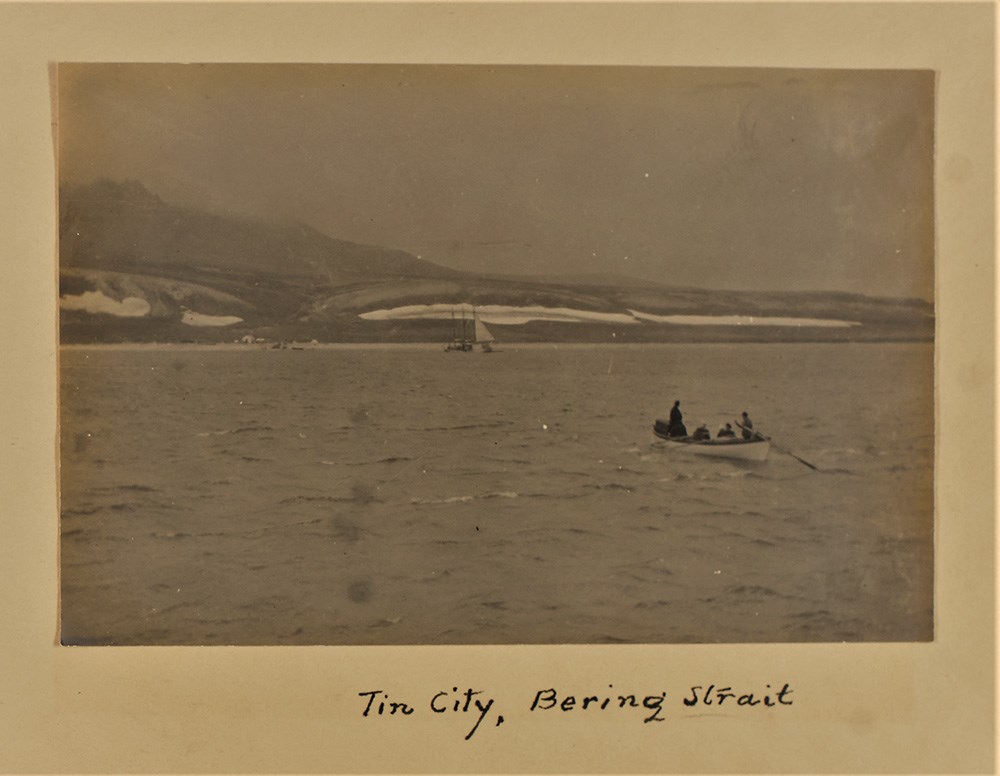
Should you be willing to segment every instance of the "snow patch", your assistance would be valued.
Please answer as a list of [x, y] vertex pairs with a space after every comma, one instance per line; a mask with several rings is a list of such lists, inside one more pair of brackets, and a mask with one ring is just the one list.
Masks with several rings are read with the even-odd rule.
[[144, 317], [150, 312], [151, 306], [144, 298], [129, 296], [120, 301], [111, 298], [99, 291], [87, 291], [79, 295], [62, 296], [59, 301], [60, 308], [68, 310], [81, 310], [85, 312], [96, 314], [108, 314], [120, 317]]
[[[632, 315], [625, 313], [607, 313], [569, 308], [553, 308], [538, 306], [483, 305], [474, 307], [482, 323], [504, 325], [521, 325], [533, 321], [543, 321], [573, 323], [607, 323], [623, 325], [631, 325], [639, 323]], [[431, 304], [427, 305], [414, 305], [375, 310], [359, 314], [363, 320], [390, 320], [425, 319], [445, 320], [453, 317], [472, 316], [472, 305]]]
[[220, 327], [229, 326], [243, 321], [242, 318], [235, 316], [217, 316], [198, 313], [190, 310], [184, 310], [181, 320], [182, 323], [192, 326], [205, 327]]
[[[677, 325], [716, 326], [822, 327], [827, 328], [860, 326], [860, 322], [839, 320], [792, 317], [736, 315], [660, 315], [633, 310], [623, 313], [599, 312], [562, 307], [483, 305], [474, 308], [483, 323], [505, 325], [522, 325], [534, 321], [570, 323], [600, 323], [620, 325], [637, 325], [644, 321]], [[413, 305], [371, 311], [359, 314], [361, 319], [377, 321], [425, 319], [444, 320], [461, 317], [472, 318], [473, 305], [467, 304], [437, 304]]]
[[764, 326], [803, 327], [825, 327], [829, 328], [859, 326], [860, 322], [829, 319], [821, 319], [790, 317], [745, 316], [735, 315], [722, 316], [702, 315], [659, 315], [630, 310], [630, 313], [638, 319], [661, 323], [684, 325]]

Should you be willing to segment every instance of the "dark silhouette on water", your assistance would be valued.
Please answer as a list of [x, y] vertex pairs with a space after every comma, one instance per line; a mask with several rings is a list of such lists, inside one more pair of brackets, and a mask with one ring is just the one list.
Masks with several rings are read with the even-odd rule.
[[674, 437], [683, 437], [687, 436], [687, 431], [683, 421], [683, 416], [680, 407], [680, 401], [676, 399], [670, 413], [668, 427], [668, 435]]

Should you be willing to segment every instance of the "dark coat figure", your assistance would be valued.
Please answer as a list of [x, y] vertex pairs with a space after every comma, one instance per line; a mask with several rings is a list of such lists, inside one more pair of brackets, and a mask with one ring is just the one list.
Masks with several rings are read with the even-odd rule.
[[748, 440], [754, 438], [755, 434], [753, 430], [753, 424], [747, 412], [745, 410], [742, 414], [742, 421], [740, 425], [742, 429], [742, 435], [743, 439]]
[[680, 408], [680, 403], [678, 399], [674, 404], [670, 412], [668, 428], [668, 435], [672, 437], [680, 437], [687, 436], [687, 430], [683, 423], [683, 417]]
[[735, 432], [732, 427], [730, 423], [726, 423], [724, 428], [722, 428], [718, 431], [717, 436], [719, 438], [731, 438], [736, 436]]

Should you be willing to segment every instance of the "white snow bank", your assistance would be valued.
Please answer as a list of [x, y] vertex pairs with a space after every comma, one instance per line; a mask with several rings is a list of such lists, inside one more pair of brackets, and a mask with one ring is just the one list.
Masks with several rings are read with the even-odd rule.
[[231, 325], [242, 322], [242, 318], [235, 316], [216, 316], [198, 313], [190, 310], [184, 310], [182, 317], [181, 322], [190, 326], [207, 327], [222, 327]]
[[60, 307], [69, 310], [80, 310], [90, 313], [100, 314], [99, 313], [115, 315], [121, 317], [144, 317], [150, 312], [150, 305], [146, 300], [139, 297], [126, 297], [120, 301], [114, 299], [99, 291], [87, 291], [79, 295], [62, 296], [59, 301]]
[[[534, 320], [571, 323], [606, 323], [630, 325], [639, 323], [634, 317], [626, 313], [606, 313], [568, 308], [553, 308], [537, 306], [482, 305], [475, 308], [481, 322], [505, 325], [521, 325]], [[430, 304], [432, 305], [414, 305], [370, 311], [359, 315], [364, 320], [444, 319], [460, 318], [464, 310], [465, 317], [472, 317], [472, 305]]]
[[[681, 325], [816, 327], [841, 327], [860, 326], [859, 322], [826, 319], [729, 315], [724, 316], [702, 315], [660, 315], [631, 310], [626, 313], [606, 313], [561, 307], [485, 305], [474, 308], [483, 322], [505, 325], [521, 325], [533, 321], [545, 321], [569, 323], [603, 323], [621, 325], [633, 325], [645, 321]], [[473, 306], [468, 304], [439, 304], [404, 306], [361, 313], [359, 317], [366, 320], [448, 319], [466, 317], [471, 319]]]
[[661, 323], [684, 325], [766, 326], [803, 327], [841, 327], [860, 326], [859, 322], [824, 319], [788, 317], [743, 316], [735, 315], [722, 316], [700, 315], [658, 315], [629, 310], [638, 319]]

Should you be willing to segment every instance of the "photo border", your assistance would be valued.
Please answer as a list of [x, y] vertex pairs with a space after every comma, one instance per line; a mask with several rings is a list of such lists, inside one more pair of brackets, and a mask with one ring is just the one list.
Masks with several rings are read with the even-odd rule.
[[[8, 104], [0, 139], [2, 250], [13, 272], [0, 307], [10, 365], [1, 384], [6, 431], [0, 466], [8, 483], [0, 502], [6, 533], [0, 553], [9, 581], [0, 608], [6, 626], [0, 634], [0, 772], [86, 773], [655, 772], [667, 773], [990, 772], [994, 767], [995, 200], [994, 196], [995, 10], [992, 3], [258, 3], [124, 3], [0, 3], [0, 90]], [[56, 646], [58, 581], [56, 219], [51, 64], [65, 61], [515, 63], [929, 69], [937, 72], [936, 171], [936, 453], [935, 642], [927, 644], [511, 646], [480, 647], [68, 648]], [[528, 710], [536, 691], [551, 687], [583, 696], [609, 686], [641, 693], [669, 693], [667, 722], [646, 724], [632, 717], [597, 718], [545, 715]], [[795, 705], [775, 709], [686, 711], [679, 700], [692, 685], [719, 683], [749, 689], [789, 682]], [[427, 712], [430, 696], [455, 687], [474, 687], [495, 698], [506, 722], [464, 741], [465, 722]], [[421, 706], [412, 717], [364, 717], [361, 693], [376, 688]]]

